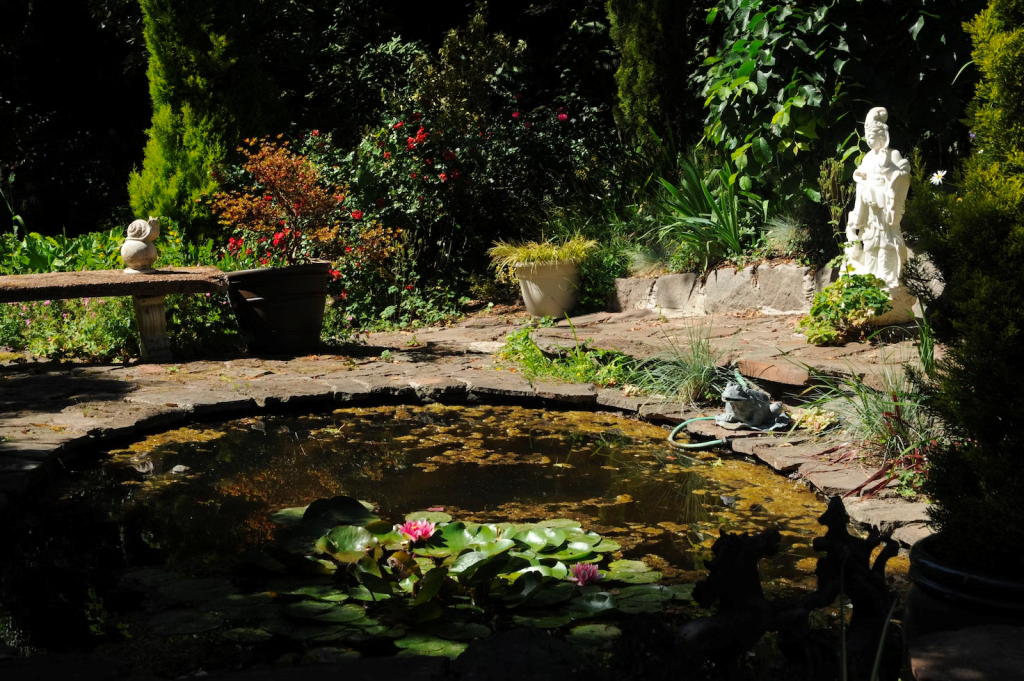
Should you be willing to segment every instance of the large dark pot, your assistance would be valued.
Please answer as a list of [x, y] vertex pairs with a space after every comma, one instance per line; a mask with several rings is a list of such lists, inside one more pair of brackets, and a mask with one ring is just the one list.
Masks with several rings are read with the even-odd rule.
[[916, 543], [911, 549], [909, 575], [913, 583], [905, 606], [904, 623], [909, 638], [923, 634], [941, 631], [952, 631], [969, 627], [999, 624], [1024, 625], [1024, 581], [989, 576], [978, 571], [952, 565], [935, 552], [940, 535], [932, 535]]
[[323, 320], [330, 266], [329, 262], [229, 272], [227, 276], [229, 284], [228, 294], [231, 305], [248, 339], [247, 345], [250, 352], [268, 353], [308, 354], [318, 351]]

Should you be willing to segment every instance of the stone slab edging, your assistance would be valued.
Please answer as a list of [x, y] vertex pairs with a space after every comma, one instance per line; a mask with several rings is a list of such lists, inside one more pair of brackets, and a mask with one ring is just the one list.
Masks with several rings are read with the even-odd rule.
[[[395, 352], [391, 363], [372, 358], [320, 357], [281, 360], [248, 358], [222, 362], [204, 361], [178, 365], [26, 366], [0, 368], [0, 515], [14, 507], [17, 497], [44, 481], [53, 466], [108, 443], [205, 419], [267, 413], [283, 409], [310, 410], [388, 402], [512, 402], [523, 405], [613, 410], [662, 424], [677, 424], [698, 414], [666, 401], [640, 399], [617, 390], [601, 389], [589, 384], [532, 383], [512, 371], [499, 369], [489, 357], [458, 355], [426, 358]], [[837, 444], [718, 429], [709, 421], [689, 424], [691, 435], [708, 438], [724, 437], [734, 453], [753, 457], [783, 474], [798, 476], [825, 495], [846, 493], [875, 473], [854, 463], [833, 463], [828, 456]], [[850, 505], [853, 519], [890, 530], [907, 546], [924, 533], [924, 504], [896, 503], [882, 495], [881, 499]]]
[[765, 263], [741, 268], [728, 268], [711, 271], [704, 277], [695, 273], [670, 274], [654, 278], [634, 278], [616, 279], [614, 291], [609, 292], [606, 309], [613, 312], [645, 309], [656, 310], [668, 318], [700, 316], [746, 310], [756, 310], [765, 314], [807, 314], [815, 294], [833, 282], [837, 273], [831, 268], [811, 268], [792, 263]]

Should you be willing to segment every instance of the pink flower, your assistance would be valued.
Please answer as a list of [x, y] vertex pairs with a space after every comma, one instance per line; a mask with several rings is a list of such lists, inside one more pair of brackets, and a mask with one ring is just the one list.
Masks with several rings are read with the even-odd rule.
[[569, 580], [577, 583], [578, 586], [582, 586], [599, 581], [604, 578], [604, 575], [600, 574], [596, 565], [589, 563], [576, 563], [571, 567], [570, 571], [572, 575]]
[[528, 129], [529, 128], [531, 127], [531, 123], [530, 121], [526, 121], [525, 123], [524, 121], [524, 127]]
[[521, 114], [517, 111], [516, 111], [512, 113], [512, 118], [514, 119], [518, 119], [520, 115]]
[[398, 532], [406, 536], [410, 541], [414, 542], [423, 539], [427, 539], [433, 535], [435, 530], [435, 524], [424, 520], [415, 520], [413, 521], [408, 521], [397, 528]]
[[562, 122], [566, 121], [568, 118], [567, 114], [562, 113], [558, 114], [557, 119]]

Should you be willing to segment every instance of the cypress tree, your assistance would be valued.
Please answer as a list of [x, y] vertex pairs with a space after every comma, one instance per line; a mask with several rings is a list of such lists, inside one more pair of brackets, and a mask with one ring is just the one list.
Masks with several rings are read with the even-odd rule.
[[699, 54], [709, 40], [702, 10], [691, 0], [607, 0], [611, 37], [620, 55], [620, 63], [615, 75], [618, 92], [616, 122], [620, 129], [639, 140], [647, 139], [649, 126], [663, 133], [670, 129], [679, 139], [688, 141], [699, 133], [701, 126], [700, 98], [688, 83], [688, 76], [695, 71], [699, 61]]
[[[131, 174], [128, 184], [131, 207], [137, 216], [158, 215], [168, 217], [199, 233], [217, 229], [204, 199], [218, 188], [214, 170], [237, 144], [241, 134], [258, 135], [266, 132], [265, 124], [272, 107], [266, 105], [268, 86], [263, 81], [255, 52], [242, 38], [246, 22], [245, 3], [229, 0], [140, 0], [144, 19], [144, 35], [149, 56], [148, 75], [153, 113], [142, 169]], [[250, 13], [259, 11], [259, 6], [251, 6]]]

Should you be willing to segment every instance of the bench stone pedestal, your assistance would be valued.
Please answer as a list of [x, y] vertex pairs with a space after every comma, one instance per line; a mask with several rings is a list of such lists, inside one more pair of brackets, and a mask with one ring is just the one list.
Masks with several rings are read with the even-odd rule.
[[143, 362], [159, 363], [172, 361], [169, 339], [167, 335], [166, 326], [165, 296], [133, 296], [133, 303], [140, 334], [141, 353]]

